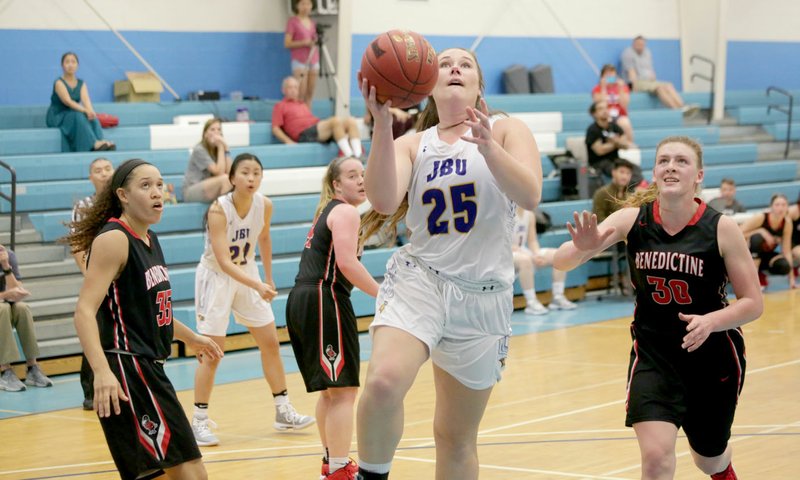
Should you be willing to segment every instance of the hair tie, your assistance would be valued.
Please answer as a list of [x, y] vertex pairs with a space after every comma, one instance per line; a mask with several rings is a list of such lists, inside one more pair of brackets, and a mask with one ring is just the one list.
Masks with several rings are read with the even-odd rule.
[[125, 181], [132, 171], [136, 168], [142, 165], [151, 165], [150, 163], [140, 159], [131, 159], [122, 163], [112, 176], [111, 187], [112, 194], [125, 183]]

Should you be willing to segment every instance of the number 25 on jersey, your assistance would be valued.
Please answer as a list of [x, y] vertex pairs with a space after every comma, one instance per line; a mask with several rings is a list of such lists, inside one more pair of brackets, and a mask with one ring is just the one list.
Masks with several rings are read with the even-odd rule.
[[427, 220], [428, 231], [431, 236], [435, 235], [446, 234], [450, 232], [450, 220], [441, 218], [449, 208], [455, 230], [461, 233], [467, 233], [474, 227], [476, 219], [478, 206], [476, 200], [475, 183], [469, 183], [460, 185], [450, 185], [449, 190], [449, 205], [447, 192], [434, 188], [425, 191], [422, 195], [422, 203], [426, 205], [433, 205]]

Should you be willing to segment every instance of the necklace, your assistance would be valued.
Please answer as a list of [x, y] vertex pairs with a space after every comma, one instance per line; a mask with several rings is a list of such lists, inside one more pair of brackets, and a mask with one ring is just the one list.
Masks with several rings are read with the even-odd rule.
[[442, 127], [441, 124], [437, 125], [437, 129], [440, 131], [448, 130], [456, 127], [463, 124], [467, 120], [463, 120], [459, 122], [445, 127]]

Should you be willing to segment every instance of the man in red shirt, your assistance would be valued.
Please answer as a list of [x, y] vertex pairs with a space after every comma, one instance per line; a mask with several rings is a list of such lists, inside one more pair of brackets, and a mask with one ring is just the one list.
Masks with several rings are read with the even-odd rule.
[[343, 118], [335, 116], [322, 120], [314, 116], [307, 104], [299, 98], [299, 83], [295, 77], [289, 76], [284, 79], [282, 85], [282, 92], [285, 98], [274, 106], [272, 116], [272, 129], [273, 135], [284, 143], [289, 144], [308, 142], [317, 142], [326, 143], [332, 140], [336, 142], [344, 156], [362, 157], [363, 153], [358, 126], [355, 119], [351, 117]]

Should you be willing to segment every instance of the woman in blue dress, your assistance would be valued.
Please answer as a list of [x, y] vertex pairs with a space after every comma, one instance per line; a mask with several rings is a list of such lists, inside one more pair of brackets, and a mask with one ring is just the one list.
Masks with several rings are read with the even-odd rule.
[[75, 76], [79, 64], [77, 56], [74, 52], [67, 52], [62, 56], [61, 63], [64, 74], [55, 81], [51, 100], [51, 104], [47, 112], [46, 125], [51, 128], [59, 127], [71, 152], [113, 150], [117, 149], [114, 143], [103, 139], [103, 133], [90, 99], [88, 89], [83, 81]]

